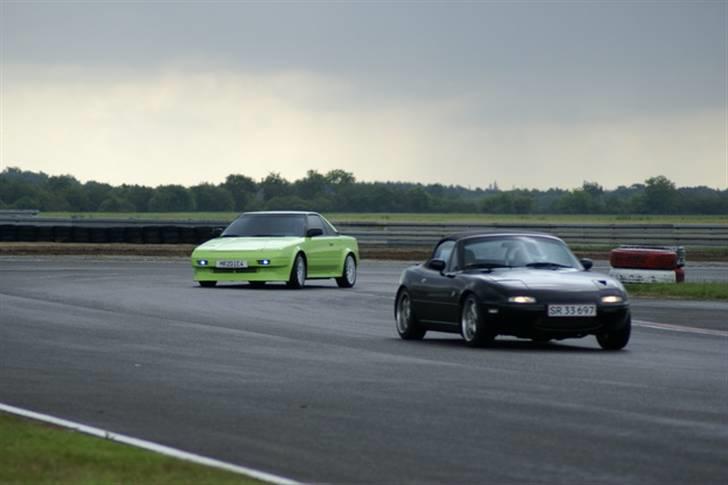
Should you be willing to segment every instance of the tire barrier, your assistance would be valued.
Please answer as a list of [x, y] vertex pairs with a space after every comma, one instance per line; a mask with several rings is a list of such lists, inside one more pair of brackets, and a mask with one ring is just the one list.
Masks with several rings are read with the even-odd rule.
[[37, 226], [36, 240], [39, 242], [52, 242], [54, 239], [53, 228], [49, 226]]
[[27, 225], [22, 225], [17, 227], [16, 232], [16, 240], [20, 242], [37, 242], [37, 230], [35, 226]]
[[16, 242], [17, 231], [16, 226], [10, 225], [0, 225], [0, 242]]
[[213, 232], [217, 226], [211, 226], [209, 227], [196, 227], [195, 232], [197, 240], [203, 242], [209, 240], [213, 238]]
[[143, 242], [146, 244], [161, 244], [162, 240], [161, 237], [160, 228], [155, 226], [150, 226], [148, 227], [144, 227], [142, 231], [143, 237]]
[[[608, 245], [615, 247], [620, 244], [634, 244], [643, 249], [648, 245], [653, 249], [671, 250], [677, 252], [677, 268], [684, 264], [684, 256], [675, 247], [693, 246], [704, 247], [728, 247], [728, 224], [580, 224], [514, 223], [426, 223], [334, 222], [342, 233], [356, 237], [361, 246], [372, 249], [407, 250], [429, 249], [439, 239], [448, 234], [466, 231], [501, 232], [535, 232], [554, 234], [572, 245]], [[227, 221], [193, 221], [187, 220], [169, 221], [131, 219], [49, 218], [23, 215], [7, 216], [0, 215], [0, 241], [34, 241], [47, 239], [49, 232], [39, 228], [48, 226], [54, 242], [87, 242], [143, 244], [199, 244], [213, 237], [215, 229], [226, 226]], [[615, 264], [627, 264], [624, 260], [628, 255], [615, 255]], [[644, 266], [655, 266], [654, 262], [645, 262]], [[662, 261], [659, 266], [667, 266], [667, 261]]]
[[71, 234], [71, 241], [78, 243], [86, 243], [90, 242], [90, 233], [88, 228], [83, 226], [76, 226], [72, 227]]
[[637, 246], [622, 246], [610, 251], [609, 261], [611, 266], [610, 275], [625, 283], [681, 283], [685, 281], [684, 267], [685, 263], [685, 249], [681, 246], [672, 247], [652, 246], [641, 247]]
[[163, 244], [179, 244], [180, 240], [180, 232], [178, 227], [161, 227], [160, 230], [161, 240]]
[[113, 243], [122, 243], [126, 242], [126, 229], [122, 227], [111, 227], [108, 231], [108, 242]]
[[108, 232], [108, 228], [98, 227], [90, 227], [89, 230], [89, 241], [92, 243], [108, 243], [109, 241]]
[[54, 226], [53, 229], [53, 242], [68, 242], [72, 241], [72, 231], [70, 226]]
[[126, 227], [124, 230], [125, 238], [124, 242], [132, 244], [144, 244], [143, 227]]
[[196, 234], [195, 228], [189, 227], [179, 227], [179, 242], [185, 244], [197, 244], [199, 240]]

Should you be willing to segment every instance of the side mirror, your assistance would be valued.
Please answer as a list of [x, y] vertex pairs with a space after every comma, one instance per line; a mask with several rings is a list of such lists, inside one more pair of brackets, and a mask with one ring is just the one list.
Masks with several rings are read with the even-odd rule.
[[438, 259], [433, 259], [428, 262], [427, 267], [435, 271], [437, 271], [442, 272], [446, 267], [446, 262], [442, 260]]
[[220, 237], [224, 231], [224, 228], [220, 227], [219, 227], [212, 229], [212, 236], [215, 238]]
[[580, 262], [586, 271], [589, 271], [593, 266], [593, 262], [591, 259], [587, 258], [582, 258], [584, 259], [580, 259]]
[[306, 237], [314, 237], [323, 235], [323, 230], [320, 228], [310, 228], [306, 233]]

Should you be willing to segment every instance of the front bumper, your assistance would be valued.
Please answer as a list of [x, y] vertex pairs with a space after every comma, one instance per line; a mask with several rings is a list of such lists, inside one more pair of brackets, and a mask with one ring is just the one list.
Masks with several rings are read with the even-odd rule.
[[630, 313], [629, 304], [623, 304], [597, 305], [597, 315], [593, 317], [548, 317], [547, 312], [547, 306], [543, 304], [481, 304], [481, 313], [491, 327], [499, 334], [527, 338], [546, 336], [553, 338], [564, 338], [596, 334], [618, 329], [626, 324], [626, 320]]
[[[283, 255], [279, 253], [262, 253], [258, 252], [245, 254], [240, 252], [226, 253], [208, 251], [192, 253], [193, 281], [228, 281], [232, 282], [239, 281], [288, 281], [292, 264], [292, 258], [287, 255]], [[219, 268], [215, 266], [218, 260], [244, 260], [248, 262], [248, 267], [235, 269]], [[264, 259], [270, 260], [270, 265], [264, 265], [258, 262]], [[204, 266], [199, 264], [199, 260], [204, 260], [208, 263]]]

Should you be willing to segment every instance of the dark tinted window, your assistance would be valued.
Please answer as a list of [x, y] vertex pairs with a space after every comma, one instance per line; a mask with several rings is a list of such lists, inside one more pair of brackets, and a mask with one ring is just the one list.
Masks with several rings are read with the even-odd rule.
[[321, 229], [324, 233], [325, 234], [324, 226], [319, 216], [313, 215], [308, 215], [307, 217], [308, 225], [308, 229]]
[[320, 217], [323, 223], [324, 229], [324, 234], [328, 236], [334, 236], [338, 235], [338, 233], [334, 227], [324, 218]]
[[283, 237], [290, 236], [301, 237], [305, 235], [304, 224], [305, 220], [303, 215], [295, 214], [244, 214], [229, 225], [223, 233], [221, 237]]
[[452, 251], [455, 245], [455, 241], [449, 240], [441, 243], [435, 250], [433, 255], [433, 259], [437, 259], [445, 261], [446, 263], [449, 262]]

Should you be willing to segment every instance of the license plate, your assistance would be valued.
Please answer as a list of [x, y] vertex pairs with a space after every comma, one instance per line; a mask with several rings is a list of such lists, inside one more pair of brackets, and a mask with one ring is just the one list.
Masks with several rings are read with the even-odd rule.
[[215, 266], [218, 268], [233, 269], [248, 268], [248, 262], [244, 260], [218, 260]]
[[548, 305], [548, 317], [595, 317], [597, 314], [597, 310], [596, 305], [584, 304], [566, 304], [562, 305]]

